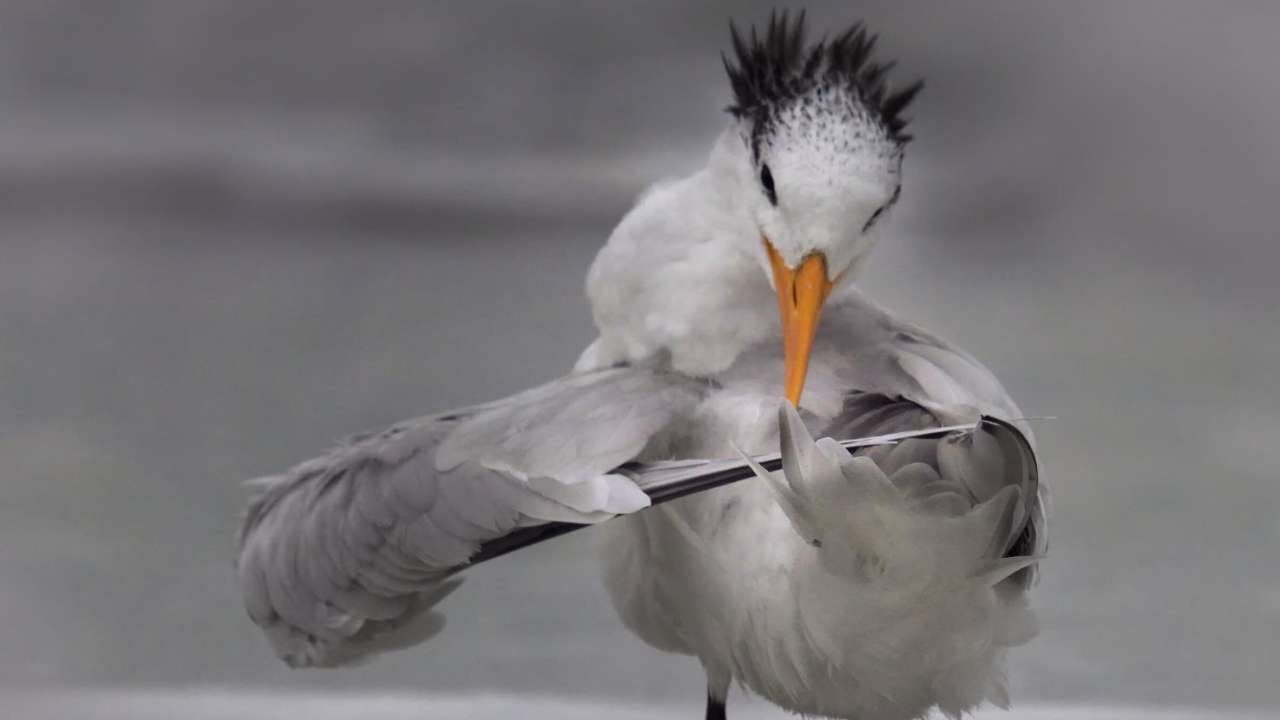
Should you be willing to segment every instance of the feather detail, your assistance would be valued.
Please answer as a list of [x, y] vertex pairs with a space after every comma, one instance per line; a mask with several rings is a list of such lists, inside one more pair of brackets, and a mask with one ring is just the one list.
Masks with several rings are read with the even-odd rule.
[[346, 441], [325, 456], [299, 464], [287, 473], [252, 482], [256, 491], [239, 534], [238, 576], [249, 616], [262, 627], [279, 656], [292, 666], [328, 666], [356, 662], [369, 654], [406, 647], [430, 637], [443, 627], [443, 615], [432, 609], [458, 585], [447, 577], [466, 565], [489, 541], [507, 541], [522, 531], [557, 523], [579, 526], [648, 507], [649, 498], [629, 477], [610, 471], [634, 458], [653, 436], [691, 408], [700, 396], [700, 386], [689, 379], [645, 368], [616, 368], [575, 374], [507, 399], [460, 411], [418, 419]]
[[923, 82], [919, 80], [896, 92], [891, 89], [886, 77], [896, 63], [874, 63], [872, 56], [878, 38], [859, 21], [831, 40], [806, 47], [805, 15], [802, 11], [793, 20], [786, 10], [772, 13], [762, 37], [753, 26], [747, 39], [730, 22], [730, 36], [735, 63], [721, 55], [736, 100], [728, 110], [736, 116], [767, 115], [771, 110], [808, 92], [820, 85], [848, 90], [876, 116], [888, 135], [897, 143], [904, 144], [912, 138], [905, 131], [908, 119], [903, 112], [923, 87]]
[[[790, 594], [797, 602], [795, 620], [809, 649], [800, 653], [788, 646], [790, 634], [778, 635], [767, 673], [746, 672], [751, 687], [802, 712], [819, 715], [907, 718], [923, 715], [931, 705], [954, 716], [987, 700], [998, 705], [1009, 702], [1002, 664], [1006, 649], [1029, 641], [1036, 629], [1018, 580], [1041, 560], [1041, 556], [1009, 555], [1036, 515], [1027, 509], [1037, 503], [1034, 463], [1028, 464], [1016, 429], [1006, 423], [984, 419], [976, 427], [903, 440], [898, 447], [866, 446], [850, 451], [828, 437], [814, 442], [794, 408], [784, 403], [778, 416], [782, 471], [771, 473], [755, 460], [749, 460], [752, 471], [766, 483], [798, 538]], [[831, 688], [840, 703], [828, 705], [814, 664], [821, 662], [862, 692], [852, 692], [848, 684]], [[873, 404], [880, 427], [899, 429], [898, 413], [917, 413], [914, 403]], [[786, 674], [795, 657], [803, 658], [806, 695], [787, 685]]]

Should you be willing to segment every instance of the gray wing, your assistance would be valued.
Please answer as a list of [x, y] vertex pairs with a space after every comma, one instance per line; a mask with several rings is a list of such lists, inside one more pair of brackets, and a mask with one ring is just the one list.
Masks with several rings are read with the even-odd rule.
[[[890, 314], [859, 293], [852, 292], [841, 299], [843, 305], [825, 317], [820, 337], [836, 348], [845, 361], [836, 365], [835, 371], [846, 388], [862, 392], [877, 393], [909, 399], [952, 422], [979, 414], [1016, 422], [1023, 414], [995, 377], [982, 363], [960, 348], [912, 324]], [[1021, 431], [1035, 444], [1028, 427], [1020, 424]]]
[[[982, 503], [1008, 485], [1019, 485], [1019, 531], [1005, 551], [1014, 554], [1042, 555], [1047, 547], [1047, 512], [1050, 501], [1047, 484], [1041, 481], [1035, 462], [1035, 440], [1021, 412], [993, 374], [974, 357], [954, 345], [884, 311], [858, 292], [845, 296], [842, 312], [831, 313], [830, 326], [824, 326], [829, 341], [841, 349], [849, 361], [835, 370], [848, 388], [842, 408], [820, 433], [835, 438], [859, 437], [971, 422], [983, 417], [982, 430], [938, 440], [908, 440], [893, 448], [863, 451], [889, 465], [881, 468], [888, 476], [905, 468], [904, 482], [920, 484], [919, 493], [937, 493], [936, 504], [958, 506], [960, 500]], [[1029, 581], [1034, 569], [1019, 576]]]
[[638, 456], [651, 438], [689, 411], [702, 395], [703, 386], [684, 377], [647, 368], [624, 367], [571, 375], [504, 400], [452, 413], [407, 421], [381, 432], [352, 438], [323, 456], [298, 465], [283, 474], [260, 479], [239, 533], [237, 571], [248, 614], [265, 631], [277, 654], [291, 666], [331, 666], [356, 661], [371, 654], [419, 643], [438, 631], [444, 619], [431, 608], [461, 582], [449, 576], [469, 563], [488, 542], [488, 557], [525, 532], [592, 523], [649, 505], [648, 497], [626, 476], [611, 471]]
[[[891, 481], [922, 507], [947, 515], [960, 515], [988, 501], [1010, 487], [1018, 489], [1002, 518], [990, 559], [1040, 557], [1047, 551], [1047, 526], [1038, 466], [1032, 444], [1019, 428], [1007, 421], [984, 416], [970, 429], [904, 439], [892, 444], [879, 444], [854, 449], [852, 453], [870, 458]], [[823, 429], [822, 435], [838, 438], [904, 433], [942, 427], [944, 420], [937, 411], [907, 399], [879, 394], [855, 392], [847, 395], [842, 412]], [[1011, 576], [1013, 582], [1025, 588], [1034, 581], [1036, 568], [1033, 564]]]

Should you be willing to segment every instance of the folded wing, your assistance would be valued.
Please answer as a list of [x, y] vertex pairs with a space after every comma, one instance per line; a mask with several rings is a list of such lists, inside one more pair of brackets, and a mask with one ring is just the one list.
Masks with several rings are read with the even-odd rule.
[[[1038, 466], [1032, 446], [1020, 429], [1006, 421], [983, 416], [972, 429], [901, 440], [896, 443], [854, 449], [854, 456], [869, 459], [898, 492], [911, 510], [947, 517], [960, 517], [982, 507], [993, 514], [989, 544], [983, 555], [991, 568], [1014, 567], [1013, 563], [999, 563], [1003, 558], [1041, 558], [1047, 549], [1047, 523]], [[842, 413], [821, 433], [835, 438], [910, 432], [942, 426], [938, 411], [905, 399], [870, 393], [851, 393], [846, 399]], [[1025, 587], [1034, 580], [1035, 564], [1023, 564], [1024, 569], [1012, 575], [1015, 582]]]

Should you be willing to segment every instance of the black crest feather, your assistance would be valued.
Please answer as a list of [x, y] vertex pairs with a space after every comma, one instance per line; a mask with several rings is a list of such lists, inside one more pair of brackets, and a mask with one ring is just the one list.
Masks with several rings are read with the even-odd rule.
[[762, 38], [753, 25], [747, 38], [743, 36], [731, 20], [729, 25], [736, 64], [721, 54], [736, 101], [727, 109], [737, 117], [747, 117], [763, 121], [770, 111], [822, 84], [835, 84], [846, 88], [857, 97], [868, 110], [876, 115], [893, 141], [903, 144], [912, 138], [904, 132], [909, 120], [903, 112], [924, 85], [921, 79], [900, 90], [893, 91], [886, 76], [895, 64], [874, 62], [872, 56], [878, 37], [868, 32], [863, 23], [858, 22], [834, 38], [806, 47], [804, 12], [799, 13], [792, 22], [788, 12], [772, 12]]

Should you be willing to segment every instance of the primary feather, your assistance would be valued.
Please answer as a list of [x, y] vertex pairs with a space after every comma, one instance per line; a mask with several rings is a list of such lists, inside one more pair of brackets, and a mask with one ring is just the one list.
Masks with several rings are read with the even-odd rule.
[[264, 629], [278, 654], [292, 666], [332, 666], [424, 640], [440, 628], [443, 619], [431, 609], [458, 584], [450, 573], [468, 562], [484, 542], [501, 538], [517, 529], [551, 522], [590, 523], [648, 506], [648, 498], [632, 481], [609, 472], [636, 456], [654, 434], [669, 425], [699, 397], [703, 389], [690, 379], [651, 368], [627, 367], [575, 374], [496, 403], [401, 423], [379, 433], [356, 437], [281, 475], [260, 479], [239, 535], [238, 575], [250, 617]]

